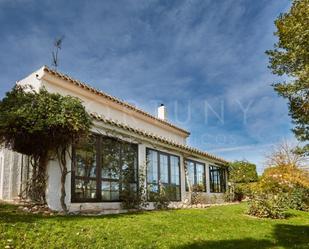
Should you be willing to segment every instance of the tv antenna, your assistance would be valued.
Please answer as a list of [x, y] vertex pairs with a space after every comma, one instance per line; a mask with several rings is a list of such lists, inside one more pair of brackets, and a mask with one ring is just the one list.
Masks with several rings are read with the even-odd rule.
[[54, 42], [54, 50], [52, 52], [52, 66], [53, 66], [56, 71], [59, 65], [58, 54], [58, 53], [62, 46], [62, 43], [64, 39], [64, 36], [59, 37], [61, 38], [56, 38]]

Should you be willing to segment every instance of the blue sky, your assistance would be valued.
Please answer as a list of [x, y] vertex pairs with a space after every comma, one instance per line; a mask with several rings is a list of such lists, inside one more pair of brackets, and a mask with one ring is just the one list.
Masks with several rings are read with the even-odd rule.
[[230, 160], [245, 159], [257, 163], [259, 172], [263, 169], [263, 158], [273, 145], [284, 139], [293, 141], [293, 135], [290, 130], [292, 126], [285, 100], [277, 96], [270, 85], [276, 80], [267, 67], [268, 60], [264, 52], [272, 47], [276, 39], [272, 34], [275, 30], [274, 21], [279, 14], [289, 9], [291, 2], [287, 0], [220, 0], [156, 1], [152, 0], [136, 1], [42, 1], [20, 0], [0, 0], [0, 47], [1, 51], [0, 64], [0, 96], [12, 87], [15, 82], [45, 64], [50, 66], [53, 38], [65, 35], [62, 49], [60, 53], [60, 65], [59, 70], [120, 98], [135, 104], [154, 114], [159, 103], [165, 103], [168, 109], [169, 120], [191, 131], [189, 144]]

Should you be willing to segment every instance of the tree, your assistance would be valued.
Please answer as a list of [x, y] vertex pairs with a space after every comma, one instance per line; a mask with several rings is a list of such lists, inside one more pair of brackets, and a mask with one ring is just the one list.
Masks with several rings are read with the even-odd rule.
[[251, 163], [247, 161], [235, 161], [229, 164], [229, 180], [234, 183], [243, 183], [256, 182], [258, 179], [258, 175], [256, 169], [256, 165]]
[[307, 161], [304, 155], [297, 153], [297, 146], [294, 146], [286, 141], [283, 141], [283, 142], [275, 146], [274, 147], [270, 154], [266, 156], [267, 160], [266, 161], [266, 166], [269, 167], [281, 166], [285, 165], [299, 168], [306, 167]]
[[[291, 8], [288, 13], [281, 14], [275, 22], [277, 29], [275, 35], [279, 38], [278, 42], [274, 45], [274, 49], [266, 51], [266, 52], [269, 57], [269, 67], [273, 73], [281, 76], [285, 75], [292, 79], [288, 82], [282, 81], [273, 85], [276, 92], [281, 96], [288, 99], [289, 109], [289, 113], [295, 125], [293, 131], [299, 141], [303, 141], [305, 142], [309, 140], [309, 0], [294, 0]], [[302, 152], [309, 154], [309, 144], [304, 146]]]
[[243, 198], [251, 194], [251, 183], [259, 181], [258, 180], [258, 175], [256, 169], [256, 165], [251, 163], [247, 161], [234, 161], [229, 164], [229, 180], [231, 184], [232, 196], [231, 198], [235, 200], [241, 201]]
[[47, 92], [45, 89], [41, 89], [37, 92], [30, 87], [17, 86], [10, 91], [6, 95], [0, 103], [0, 143], [15, 151], [29, 156], [32, 160], [32, 180], [29, 186], [30, 198], [36, 202], [45, 203], [46, 178], [46, 169], [49, 160], [56, 158], [58, 159], [61, 172], [61, 196], [60, 200], [63, 210], [67, 213], [67, 208], [65, 202], [65, 180], [68, 173], [66, 160], [70, 146], [82, 138], [88, 135], [92, 122], [80, 100], [74, 97], [68, 96], [63, 96], [59, 94]]
[[261, 178], [261, 183], [267, 191], [271, 191], [271, 189], [275, 189], [271, 183], [275, 183], [276, 187], [283, 188], [293, 189], [298, 185], [309, 189], [309, 172], [301, 168], [307, 165], [307, 161], [305, 157], [295, 152], [295, 148], [297, 148], [286, 142], [284, 142], [274, 147], [271, 153], [267, 156], [266, 167], [263, 174]]

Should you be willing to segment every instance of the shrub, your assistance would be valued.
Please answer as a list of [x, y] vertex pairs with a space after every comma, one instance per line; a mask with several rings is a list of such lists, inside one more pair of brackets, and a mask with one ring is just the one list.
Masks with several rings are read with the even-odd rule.
[[159, 184], [159, 190], [161, 190], [157, 193], [153, 193], [152, 196], [152, 200], [156, 209], [168, 209], [168, 207], [170, 203], [170, 195], [167, 189], [161, 184]]
[[229, 164], [229, 180], [234, 183], [243, 183], [256, 182], [258, 179], [258, 175], [256, 169], [256, 165], [251, 163], [247, 161], [235, 161]]
[[225, 197], [226, 201], [241, 201], [247, 197], [251, 197], [254, 191], [256, 183], [254, 182], [250, 183], [232, 183], [230, 188], [229, 189], [225, 194]]
[[195, 185], [193, 186], [192, 187], [191, 204], [207, 204], [209, 202], [208, 199], [203, 193], [205, 187], [202, 185]]
[[197, 192], [193, 192], [195, 193], [192, 193], [191, 202], [191, 204], [206, 204], [210, 202], [209, 199], [209, 198], [201, 193]]
[[288, 165], [280, 165], [282, 166], [271, 167], [267, 168], [264, 173], [257, 187], [258, 191], [275, 195], [279, 193], [283, 193], [287, 196], [286, 201], [286, 205], [290, 208], [299, 210], [308, 211], [309, 209], [309, 176], [307, 172], [297, 167]]
[[145, 173], [144, 167], [142, 167], [139, 173], [139, 183], [138, 187], [135, 181], [135, 172], [134, 168], [130, 167], [127, 167], [127, 168], [123, 170], [122, 187], [122, 192], [121, 190], [120, 196], [122, 203], [122, 208], [130, 210], [131, 209], [141, 209], [148, 206], [147, 198], [146, 194], [146, 190], [144, 186], [145, 176], [144, 171]]
[[285, 212], [288, 208], [286, 204], [286, 195], [282, 193], [276, 195], [272, 194], [268, 194], [260, 193], [258, 194], [257, 194], [249, 201], [249, 205], [248, 214], [251, 215], [262, 218], [264, 218], [281, 219], [286, 217]]
[[288, 204], [290, 209], [291, 208], [297, 210], [305, 211], [309, 211], [309, 189], [302, 188], [300, 187], [296, 187], [298, 188], [294, 188], [288, 196], [289, 204]]
[[249, 161], [236, 161], [229, 164], [229, 180], [231, 183], [231, 187], [233, 194], [230, 193], [228, 197], [230, 199], [233, 201], [240, 201], [244, 199], [246, 197], [250, 195], [251, 191], [251, 183], [258, 181], [258, 177], [256, 169], [256, 165], [248, 162]]
[[234, 191], [234, 199], [238, 201], [240, 201], [244, 199], [245, 197], [249, 195], [250, 191], [250, 185], [246, 183], [237, 183], [239, 184], [235, 184]]
[[270, 167], [265, 170], [261, 178], [260, 183], [260, 188], [265, 191], [273, 193], [284, 192], [289, 192], [295, 188], [299, 188], [309, 189], [309, 172], [292, 165], [279, 165], [281, 166]]

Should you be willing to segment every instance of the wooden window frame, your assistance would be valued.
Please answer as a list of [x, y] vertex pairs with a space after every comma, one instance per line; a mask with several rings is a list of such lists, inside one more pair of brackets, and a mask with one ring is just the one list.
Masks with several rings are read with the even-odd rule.
[[[186, 163], [190, 162], [194, 164], [194, 184], [193, 182], [192, 186], [196, 185], [197, 179], [197, 174], [196, 165], [198, 164], [203, 165], [204, 171], [203, 182], [204, 186], [204, 190], [202, 191], [197, 191], [202, 193], [207, 192], [206, 177], [206, 167], [205, 163], [201, 163], [201, 162], [189, 159], [185, 159], [185, 163]], [[189, 190], [188, 185], [186, 180], [186, 191], [188, 192]]]
[[[181, 173], [180, 156], [179, 156], [165, 152], [158, 150], [150, 148], [146, 148], [146, 161], [147, 159], [148, 160], [148, 153], [149, 151], [153, 151], [157, 152], [157, 166], [156, 164], [157, 170], [157, 179], [158, 189], [158, 193], [160, 193], [159, 183], [160, 179], [160, 155], [166, 155], [168, 158], [168, 184], [164, 184], [162, 185], [175, 186], [180, 188], [180, 193], [179, 200], [172, 200], [170, 201], [177, 202], [181, 201], [182, 197], [181, 190]], [[179, 176], [179, 185], [173, 184], [171, 182], [171, 162], [170, 157], [173, 156], [178, 158]], [[146, 171], [146, 181], [147, 189], [149, 184], [148, 182], [148, 161], [147, 162]], [[148, 195], [147, 193], [147, 198], [150, 202]]]
[[[226, 186], [227, 182], [226, 177], [226, 169], [222, 167], [214, 165], [210, 165], [209, 170], [210, 191], [210, 193], [224, 193], [226, 190]], [[217, 183], [215, 184], [213, 180], [213, 172], [217, 172], [217, 182], [219, 179], [219, 183]], [[219, 186], [219, 191], [215, 191], [215, 185], [218, 189]]]
[[[72, 165], [71, 174], [71, 203], [81, 203], [90, 202], [94, 203], [103, 202], [121, 202], [121, 199], [115, 200], [104, 200], [102, 197], [102, 181], [109, 182], [109, 183], [113, 182], [117, 182], [119, 185], [119, 195], [121, 192], [122, 187], [121, 184], [121, 171], [118, 179], [102, 178], [102, 166], [104, 165], [103, 158], [103, 150], [102, 139], [109, 139], [113, 140], [117, 142], [123, 142], [135, 147], [136, 157], [136, 163], [135, 168], [136, 172], [134, 172], [136, 183], [137, 192], [139, 188], [139, 172], [138, 165], [139, 157], [138, 148], [138, 144], [129, 142], [115, 138], [115, 137], [106, 136], [95, 134], [93, 134], [96, 153], [96, 177], [91, 177], [77, 176], [75, 175], [76, 165], [76, 147], [72, 145], [72, 162], [71, 167]], [[85, 180], [89, 180], [88, 179], [96, 181], [96, 198], [77, 198], [75, 194], [75, 179]], [[122, 164], [121, 153], [122, 153], [120, 148], [119, 155], [120, 157], [118, 165], [120, 169]]]

